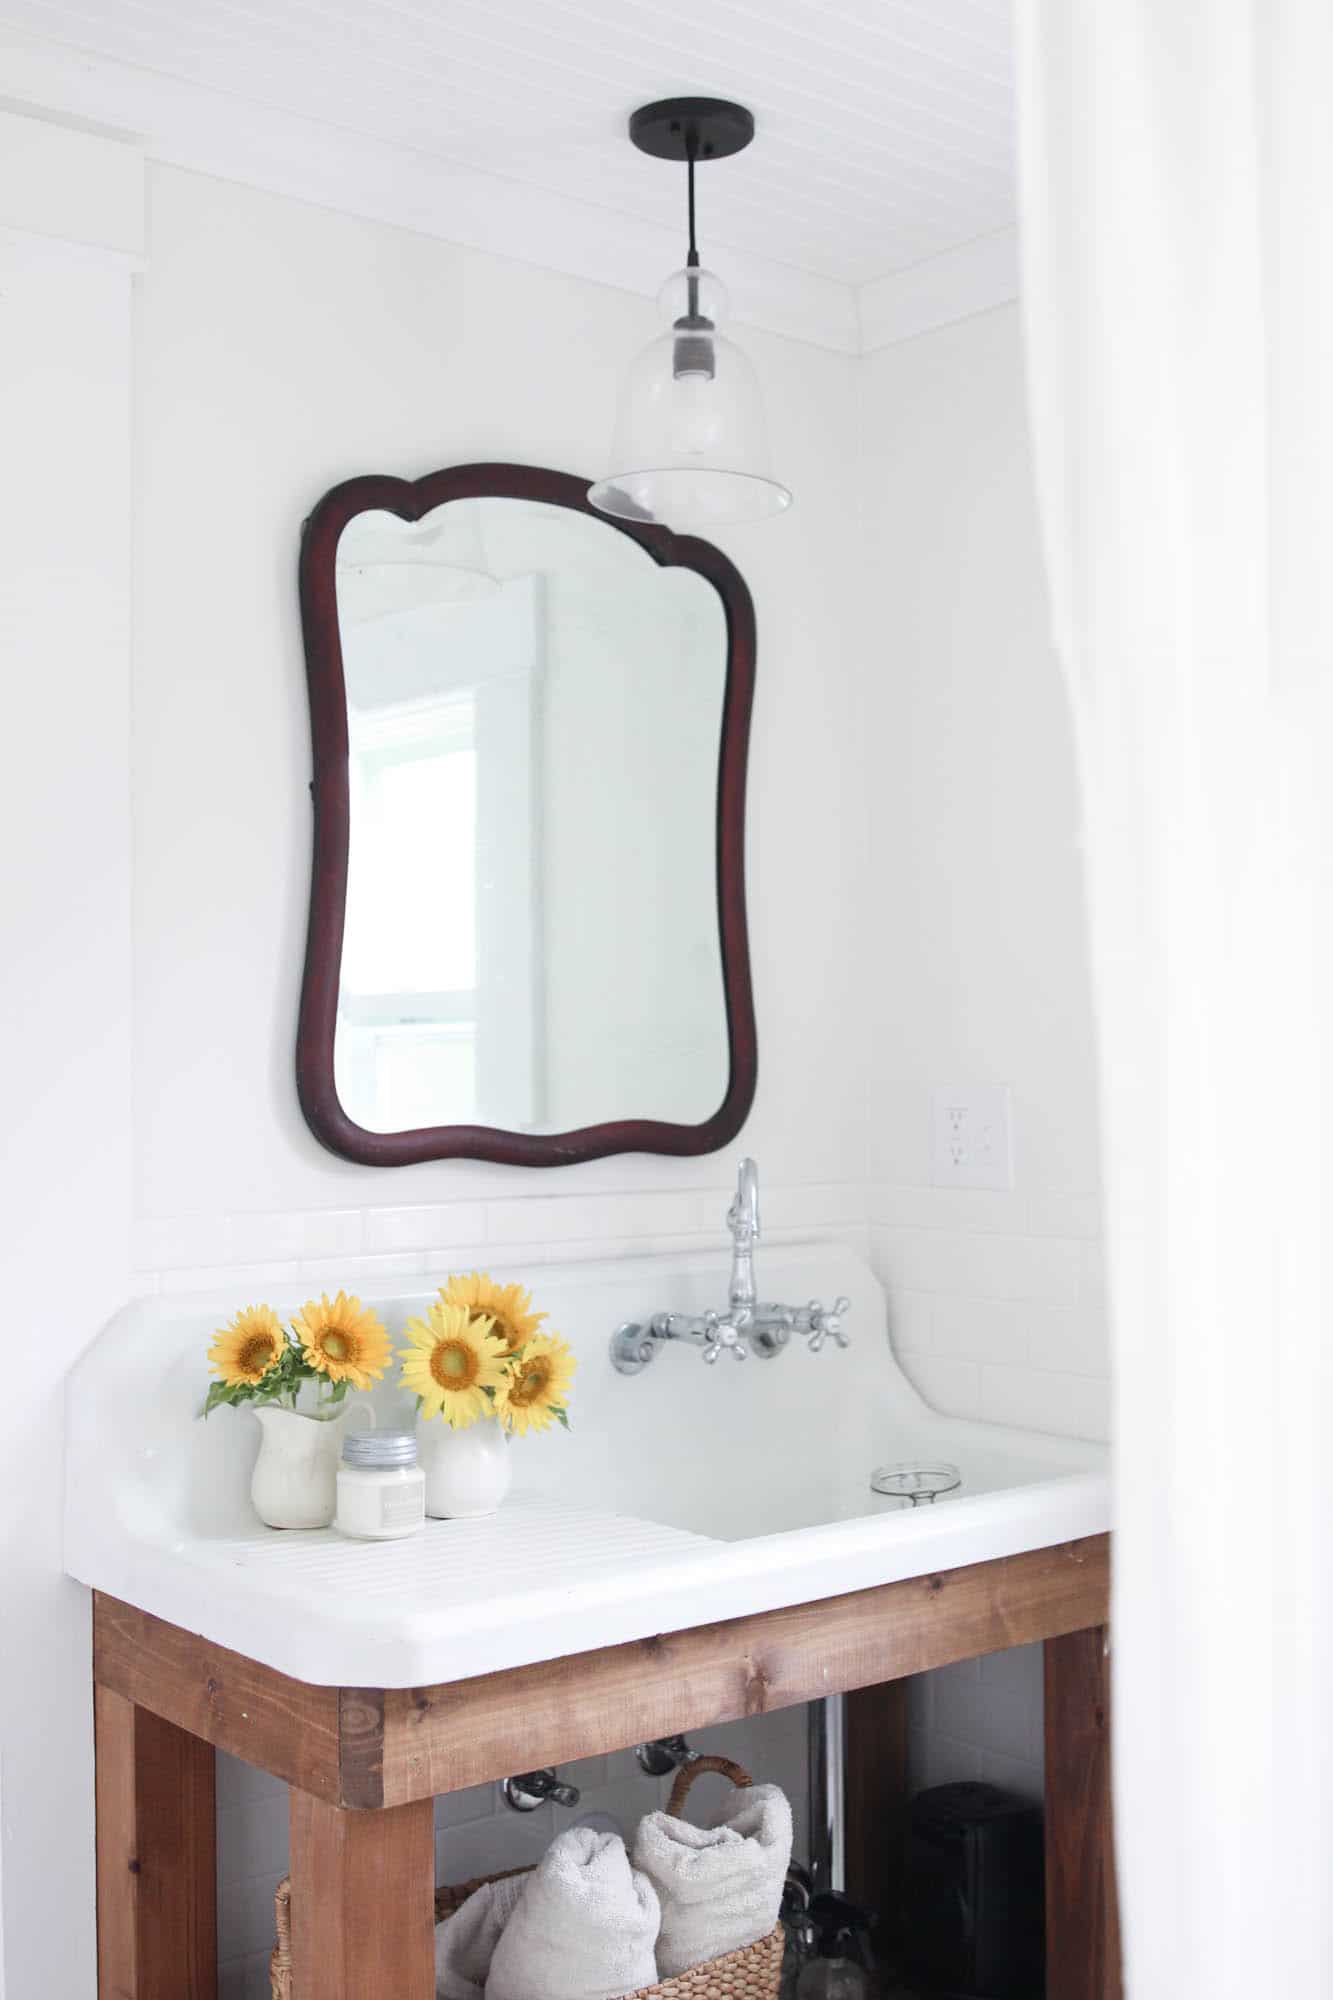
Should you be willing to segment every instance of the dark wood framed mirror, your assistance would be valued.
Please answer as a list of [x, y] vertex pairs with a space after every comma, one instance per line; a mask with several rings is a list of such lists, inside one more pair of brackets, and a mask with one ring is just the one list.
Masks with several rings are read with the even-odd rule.
[[758, 1066], [744, 883], [745, 792], [757, 640], [751, 595], [735, 566], [709, 542], [603, 516], [588, 504], [586, 480], [550, 469], [474, 463], [408, 481], [378, 474], [351, 479], [325, 494], [304, 525], [300, 588], [312, 732], [314, 825], [310, 910], [295, 1070], [305, 1120], [327, 1148], [360, 1164], [391, 1166], [455, 1157], [549, 1167], [629, 1151], [693, 1156], [724, 1147], [741, 1129], [753, 1101]]

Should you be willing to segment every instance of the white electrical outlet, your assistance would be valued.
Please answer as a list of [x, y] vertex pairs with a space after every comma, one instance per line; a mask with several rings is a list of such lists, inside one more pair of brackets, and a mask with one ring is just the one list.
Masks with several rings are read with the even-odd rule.
[[1005, 1084], [955, 1087], [938, 1086], [932, 1093], [933, 1136], [932, 1153], [932, 1179], [935, 1186], [1008, 1191], [1013, 1188], [1013, 1169], [1010, 1089]]

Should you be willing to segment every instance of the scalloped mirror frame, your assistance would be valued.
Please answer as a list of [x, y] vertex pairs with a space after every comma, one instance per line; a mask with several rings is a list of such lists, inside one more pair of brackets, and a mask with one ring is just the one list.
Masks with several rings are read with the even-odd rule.
[[[752, 1107], [757, 1079], [757, 1037], [750, 968], [745, 892], [744, 842], [748, 748], [756, 662], [754, 605], [744, 579], [723, 552], [708, 542], [660, 527], [613, 520], [590, 505], [587, 481], [572, 474], [515, 464], [479, 463], [440, 470], [415, 481], [374, 474], [346, 480], [324, 495], [304, 524], [298, 570], [312, 736], [314, 817], [310, 905], [296, 1052], [296, 1082], [303, 1115], [316, 1138], [333, 1153], [362, 1165], [392, 1167], [455, 1157], [528, 1167], [550, 1167], [630, 1152], [683, 1156], [702, 1155], [725, 1147], [739, 1133]], [[717, 910], [729, 1057], [728, 1085], [716, 1112], [699, 1125], [629, 1117], [555, 1134], [533, 1134], [480, 1125], [447, 1125], [384, 1133], [367, 1130], [349, 1117], [336, 1093], [334, 1047], [347, 894], [350, 831], [347, 709], [336, 588], [336, 551], [343, 528], [362, 511], [382, 510], [414, 522], [449, 501], [481, 497], [514, 498], [569, 508], [640, 544], [660, 566], [688, 568], [706, 578], [720, 597], [726, 620], [727, 653], [716, 801]]]

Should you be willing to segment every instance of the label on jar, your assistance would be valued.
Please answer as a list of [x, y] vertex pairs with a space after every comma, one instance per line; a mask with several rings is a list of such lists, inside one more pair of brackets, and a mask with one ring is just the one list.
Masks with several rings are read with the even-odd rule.
[[381, 1492], [380, 1523], [383, 1529], [411, 1528], [423, 1519], [423, 1491], [420, 1483], [414, 1481], [405, 1485], [386, 1488]]

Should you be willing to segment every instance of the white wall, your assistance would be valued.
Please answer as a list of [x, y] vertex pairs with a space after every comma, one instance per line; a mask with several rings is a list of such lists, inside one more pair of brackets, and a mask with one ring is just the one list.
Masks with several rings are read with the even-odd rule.
[[[0, 1945], [0, 1990], [16, 1999], [91, 1994], [94, 1929], [89, 1605], [60, 1571], [64, 1376], [70, 1361], [130, 1283], [130, 879], [129, 756], [130, 267], [106, 242], [117, 203], [106, 199], [126, 161], [103, 140], [77, 144], [67, 155], [49, 133], [40, 164], [43, 198], [66, 198], [34, 225], [56, 224], [64, 241], [34, 235], [0, 240], [0, 424], [6, 470], [0, 481], [0, 653], [6, 689], [0, 815], [0, 937], [5, 971], [0, 1083], [5, 1139], [0, 1155], [0, 1297], [4, 1298], [6, 1431], [0, 1476], [0, 1570], [5, 1631], [0, 1646], [0, 1863], [5, 1899]], [[70, 239], [89, 210], [103, 245], [79, 248]], [[133, 173], [121, 213], [134, 217]]]
[[[152, 170], [148, 256], [136, 320], [135, 650], [133, 692], [133, 1280], [129, 1276], [127, 700], [124, 659], [127, 493], [125, 285], [75, 308], [57, 292], [4, 363], [12, 507], [1, 546], [34, 591], [17, 646], [37, 720], [4, 798], [8, 853], [25, 861], [3, 916], [6, 955], [35, 967], [5, 1105], [24, 1142], [11, 1148], [9, 1295], [29, 1345], [23, 1446], [37, 1528], [20, 1542], [12, 1616], [25, 1630], [3, 1744], [4, 1959], [12, 1992], [92, 1996], [86, 1614], [57, 1573], [59, 1390], [66, 1362], [125, 1290], [225, 1285], [241, 1297], [281, 1278], [352, 1282], [365, 1269], [487, 1262], [521, 1273], [525, 1258], [718, 1240], [734, 1155], [686, 1163], [634, 1157], [540, 1175], [456, 1162], [375, 1175], [325, 1155], [299, 1120], [291, 1067], [309, 859], [308, 741], [293, 569], [301, 516], [335, 479], [376, 467], [410, 474], [478, 455], [595, 468], [617, 369], [657, 326], [638, 298], [183, 172]], [[798, 494], [792, 515], [727, 538], [759, 607], [760, 668], [752, 766], [749, 872], [762, 1079], [744, 1143], [762, 1162], [769, 1233], [873, 1228], [907, 1365], [935, 1401], [1086, 1431], [1100, 1423], [1093, 1121], [1069, 752], [1058, 680], [1045, 648], [1012, 315], [996, 314], [857, 362], [772, 336], [747, 335], [768, 393], [775, 457]], [[1010, 1197], [944, 1196], [928, 1187], [926, 1093], [963, 1075], [1014, 1085], [1020, 1185]], [[229, 1777], [234, 1841], [255, 1832]], [[865, 540], [857, 532], [858, 450], [866, 472]], [[59, 1322], [51, 1320], [49, 1272], [60, 1271]]]
[[[350, 1283], [368, 1268], [490, 1261], [510, 1274], [531, 1257], [720, 1238], [734, 1160], [623, 1159], [542, 1174], [448, 1161], [389, 1174], [357, 1169], [323, 1152], [301, 1123], [291, 1076], [309, 861], [308, 728], [294, 581], [299, 521], [324, 488], [358, 470], [422, 471], [475, 457], [507, 457], [592, 472], [605, 446], [617, 369], [657, 328], [652, 310], [630, 296], [177, 171], [151, 175], [149, 256], [139, 322], [139, 626], [135, 686], [136, 1242], [140, 1287], [192, 1288], [220, 1277], [243, 1298], [284, 1276]], [[755, 334], [780, 458], [799, 497], [789, 520], [736, 534], [728, 543], [757, 597], [761, 652], [752, 777], [750, 888], [762, 1054], [759, 1098], [744, 1141], [761, 1159], [771, 1224], [797, 1231], [861, 1226], [866, 1135], [860, 985], [822, 970], [853, 963], [866, 829], [859, 789], [846, 783], [848, 729], [861, 679], [853, 611], [857, 556], [846, 501], [846, 465], [854, 450], [855, 364], [848, 359]], [[262, 1995], [273, 1882], [283, 1869], [283, 1809], [257, 1780], [229, 1769], [221, 1825], [222, 1942], [228, 1993]], [[450, 1876], [525, 1858], [551, 1818], [496, 1817], [493, 1792], [453, 1805], [441, 1867]], [[739, 1751], [799, 1780], [803, 1720], [794, 1714]], [[622, 1758], [589, 1784], [627, 1812], [643, 1802]]]
[[[179, 171], [151, 176], [149, 260], [140, 319], [140, 621], [136, 665], [136, 1137], [140, 1267], [194, 1286], [205, 1268], [251, 1266], [254, 1283], [348, 1254], [441, 1249], [515, 1259], [525, 1244], [719, 1228], [725, 1205], [694, 1193], [724, 1188], [731, 1163], [631, 1158], [538, 1174], [451, 1161], [378, 1174], [337, 1161], [302, 1125], [291, 1073], [309, 860], [308, 731], [293, 571], [300, 521], [333, 481], [375, 467], [411, 474], [474, 457], [505, 457], [591, 471], [604, 451], [616, 370], [657, 329], [653, 309], [631, 296]], [[852, 604], [855, 558], [845, 504], [845, 464], [854, 433], [855, 362], [758, 333], [750, 343], [765, 380], [778, 453], [800, 498], [790, 518], [734, 533], [728, 543], [758, 598], [762, 660], [756, 713], [750, 869], [757, 987], [764, 1026], [759, 1099], [746, 1138], [796, 1221], [810, 1213], [794, 1190], [861, 1185], [866, 1114], [860, 1085], [861, 993], [855, 982], [818, 976], [854, 959], [865, 829], [844, 781], [847, 726], [861, 679]], [[821, 1194], [818, 1221], [848, 1204]], [[797, 953], [812, 975], [783, 977]]]
[[[894, 1343], [906, 1370], [929, 1401], [954, 1413], [1095, 1438], [1106, 1436], [1108, 1370], [1101, 1260], [1097, 1121], [1074, 765], [1064, 687], [1050, 646], [1028, 443], [1019, 312], [1010, 306], [922, 335], [864, 359], [861, 382], [867, 544], [873, 933], [868, 1213], [873, 1261], [888, 1290]], [[918, 1786], [978, 1777], [1039, 1797], [1042, 1775], [1040, 1648], [1030, 1648], [925, 1676], [912, 1690], [912, 1770]], [[1009, 1084], [1014, 1112], [1014, 1188], [1009, 1192], [944, 1190], [931, 1185], [931, 1087], [961, 1084]]]
[[[878, 1268], [890, 1291], [896, 1346], [918, 1387], [939, 1406], [961, 1414], [1105, 1437], [1107, 1365], [1101, 1278], [1098, 1136], [1074, 766], [1064, 687], [1050, 647], [1028, 444], [1018, 309], [1005, 307], [889, 348], [863, 361], [861, 435], [865, 454], [868, 662], [873, 929], [868, 1213]], [[1013, 1093], [1015, 1172], [1012, 1192], [942, 1190], [931, 1186], [931, 1086], [1006, 1083]]]

